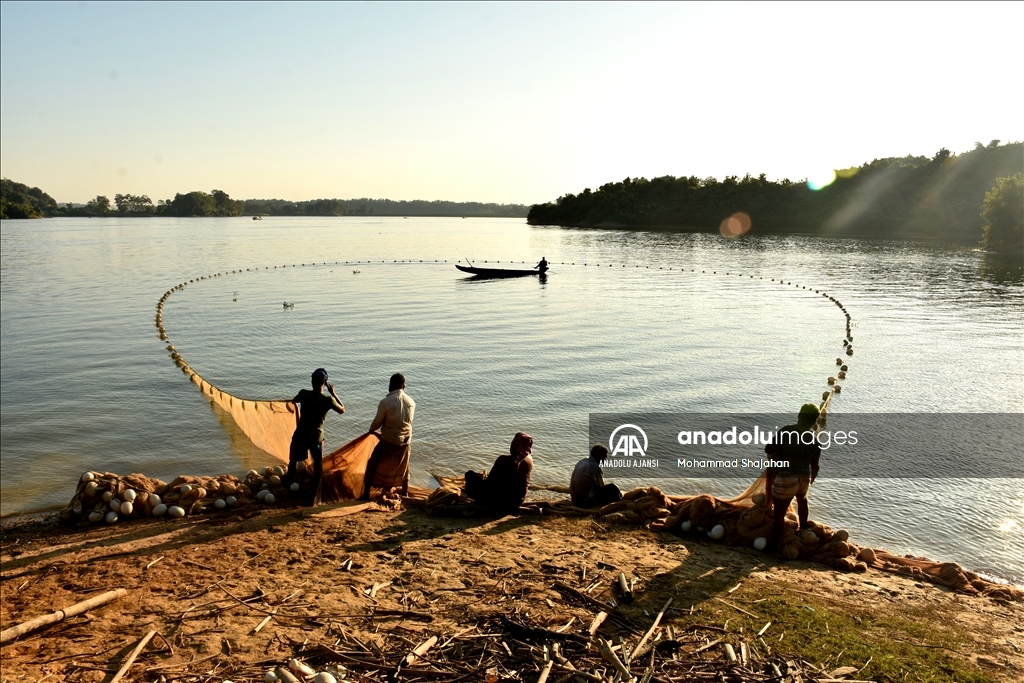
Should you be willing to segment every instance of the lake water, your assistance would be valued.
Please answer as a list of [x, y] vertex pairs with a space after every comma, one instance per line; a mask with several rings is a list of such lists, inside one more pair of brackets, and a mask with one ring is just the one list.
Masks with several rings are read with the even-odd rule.
[[[305, 386], [314, 367], [326, 366], [348, 412], [327, 417], [328, 448], [365, 431], [392, 372], [402, 371], [417, 405], [413, 457], [413, 483], [430, 484], [430, 474], [486, 468], [520, 429], [535, 436], [536, 483], [566, 483], [571, 467], [586, 451], [589, 412], [793, 412], [804, 401], [819, 399], [841, 353], [846, 324], [841, 311], [811, 289], [829, 291], [852, 313], [855, 357], [833, 412], [1024, 412], [1024, 287], [1019, 270], [1008, 275], [975, 251], [917, 243], [750, 236], [734, 241], [707, 234], [530, 227], [515, 219], [399, 218], [63, 219], [3, 222], [0, 232], [0, 339], [2, 343], [1, 507], [4, 515], [55, 507], [69, 500], [84, 468], [171, 478], [181, 474], [239, 473], [270, 458], [226, 432], [209, 405], [171, 362], [153, 324], [156, 300], [176, 282], [227, 270], [244, 272], [193, 284], [170, 298], [163, 317], [172, 343], [198, 372], [227, 391], [249, 398], [288, 398]], [[1024, 493], [1019, 479], [829, 480], [826, 460], [811, 497], [812, 518], [850, 529], [855, 542], [949, 561], [1019, 582], [1024, 579]], [[548, 279], [469, 281], [451, 266], [458, 259], [536, 261], [543, 255], [554, 265]], [[621, 487], [660, 482], [670, 493], [734, 494], [746, 486], [735, 480], [650, 481], [616, 474]], [[771, 277], [808, 286], [806, 290], [771, 282]]]

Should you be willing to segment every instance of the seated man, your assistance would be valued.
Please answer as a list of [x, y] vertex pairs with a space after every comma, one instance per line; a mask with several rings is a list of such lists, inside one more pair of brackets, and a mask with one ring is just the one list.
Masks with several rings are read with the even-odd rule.
[[608, 504], [622, 499], [622, 494], [616, 485], [604, 483], [601, 464], [609, 455], [608, 449], [602, 445], [598, 444], [591, 448], [589, 457], [583, 459], [577, 463], [572, 474], [570, 485], [571, 498], [574, 505], [584, 508], [602, 507]]
[[816, 404], [808, 403], [801, 407], [796, 424], [783, 427], [776, 434], [771, 443], [765, 447], [765, 451], [773, 460], [788, 461], [788, 467], [768, 468], [766, 480], [766, 506], [768, 510], [774, 509], [772, 533], [767, 548], [770, 552], [776, 551], [783, 535], [787, 513], [793, 498], [797, 498], [799, 529], [809, 528], [809, 509], [807, 495], [809, 487], [818, 475], [821, 450], [814, 431], [820, 413]]
[[479, 472], [472, 471], [466, 472], [464, 493], [473, 500], [495, 512], [506, 514], [516, 512], [526, 497], [533, 467], [532, 452], [533, 438], [526, 433], [520, 432], [515, 435], [510, 447], [510, 454], [498, 457], [486, 477]]

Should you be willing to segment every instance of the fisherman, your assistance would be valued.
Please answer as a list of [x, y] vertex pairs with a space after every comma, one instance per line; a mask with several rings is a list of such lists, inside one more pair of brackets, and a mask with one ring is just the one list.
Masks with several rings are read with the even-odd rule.
[[765, 452], [771, 459], [788, 462], [788, 466], [768, 468], [766, 474], [765, 494], [767, 510], [774, 510], [772, 532], [767, 549], [771, 552], [776, 551], [784, 533], [786, 516], [793, 498], [797, 498], [799, 529], [810, 528], [807, 494], [810, 484], [814, 482], [819, 472], [819, 462], [821, 451], [814, 429], [820, 414], [819, 408], [813, 402], [801, 406], [796, 424], [783, 427], [775, 433], [771, 443], [765, 446]]
[[546, 257], [541, 256], [543, 257], [538, 264], [534, 268], [539, 270], [541, 274], [545, 273], [548, 269], [548, 262], [546, 261]]
[[397, 373], [391, 376], [389, 384], [389, 393], [380, 401], [376, 415], [368, 432], [378, 433], [380, 440], [367, 463], [363, 499], [369, 499], [371, 487], [388, 490], [401, 487], [401, 495], [407, 496], [409, 483], [409, 465], [413, 419], [415, 408], [415, 402], [405, 391], [406, 379], [404, 375]]
[[[296, 421], [296, 428], [291, 439], [287, 480], [289, 484], [295, 481], [297, 463], [307, 460], [308, 454], [312, 455], [314, 467], [313, 491], [317, 489], [322, 473], [322, 464], [324, 433], [324, 423], [327, 412], [331, 410], [343, 415], [345, 409], [341, 401], [337, 396], [333, 385], [328, 380], [328, 372], [323, 368], [318, 368], [311, 375], [312, 390], [303, 389], [290, 401], [295, 405]], [[328, 390], [329, 396], [322, 395], [325, 385]]]
[[584, 508], [594, 508], [599, 507], [622, 500], [622, 495], [618, 487], [614, 484], [604, 484], [602, 464], [609, 454], [608, 450], [604, 445], [596, 444], [590, 450], [589, 457], [580, 460], [575, 467], [571, 477], [570, 488], [571, 498], [574, 505]]
[[524, 432], [518, 432], [512, 440], [509, 455], [498, 456], [486, 478], [482, 473], [474, 471], [465, 472], [465, 494], [480, 504], [497, 513], [506, 514], [516, 512], [526, 498], [533, 466], [532, 452], [533, 438]]

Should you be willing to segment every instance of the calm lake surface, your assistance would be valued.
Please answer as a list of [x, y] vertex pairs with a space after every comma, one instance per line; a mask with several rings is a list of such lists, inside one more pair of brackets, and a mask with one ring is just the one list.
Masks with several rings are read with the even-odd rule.
[[[164, 319], [171, 341], [196, 370], [223, 389], [248, 398], [288, 398], [307, 385], [312, 368], [326, 366], [348, 413], [326, 420], [329, 449], [365, 431], [394, 371], [404, 372], [417, 406], [413, 454], [413, 482], [429, 486], [431, 475], [486, 468], [520, 429], [535, 436], [536, 483], [566, 483], [573, 463], [585, 454], [590, 412], [794, 412], [802, 402], [819, 399], [842, 351], [845, 320], [837, 307], [813, 292], [769, 282], [772, 277], [830, 292], [852, 313], [855, 357], [832, 412], [1024, 412], [1024, 289], [1019, 272], [1009, 276], [974, 251], [919, 243], [752, 236], [730, 242], [716, 235], [529, 227], [517, 219], [396, 218], [55, 219], [3, 222], [0, 237], [0, 323], [2, 395], [0, 509], [4, 515], [56, 507], [67, 502], [83, 469], [144, 473], [167, 480], [181, 474], [241, 473], [271, 459], [228, 432], [197, 390], [171, 362], [153, 324], [156, 300], [175, 283], [224, 270], [254, 270], [195, 283], [168, 300]], [[851, 530], [854, 542], [946, 560], [1019, 582], [1024, 580], [1024, 488], [1020, 479], [829, 480], [827, 458], [811, 496], [811, 518]], [[454, 261], [539, 260], [554, 262], [550, 277], [476, 282], [454, 271]], [[672, 493], [736, 494], [746, 486], [737, 480], [639, 480], [616, 472], [619, 486], [658, 483]]]

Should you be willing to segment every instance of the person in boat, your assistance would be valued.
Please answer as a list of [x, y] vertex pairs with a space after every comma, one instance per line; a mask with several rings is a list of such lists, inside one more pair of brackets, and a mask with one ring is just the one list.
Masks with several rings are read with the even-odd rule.
[[532, 451], [533, 439], [529, 434], [518, 432], [511, 442], [509, 455], [498, 456], [486, 477], [480, 472], [472, 471], [466, 472], [464, 493], [478, 503], [497, 513], [506, 514], [516, 512], [525, 500], [529, 485], [533, 467]]
[[[296, 419], [296, 427], [290, 443], [287, 480], [289, 484], [295, 481], [297, 464], [306, 460], [308, 456], [312, 455], [314, 470], [313, 490], [315, 491], [322, 475], [322, 464], [325, 416], [331, 409], [339, 414], [346, 412], [343, 404], [337, 396], [333, 385], [328, 380], [328, 372], [323, 368], [318, 368], [311, 375], [312, 390], [302, 389], [291, 401], [295, 407]], [[326, 386], [329, 395], [325, 396], [322, 391]]]
[[584, 508], [597, 508], [623, 499], [618, 487], [614, 484], [604, 484], [602, 464], [609, 454], [608, 448], [596, 443], [590, 450], [589, 456], [579, 461], [573, 471], [570, 483], [570, 492], [573, 505]]
[[546, 257], [541, 256], [543, 257], [538, 264], [534, 268], [539, 270], [541, 273], [545, 273], [548, 269], [548, 262], [546, 261]]
[[772, 531], [767, 550], [776, 551], [784, 533], [786, 515], [794, 496], [797, 500], [799, 529], [809, 528], [809, 509], [807, 496], [810, 484], [814, 482], [819, 472], [820, 449], [814, 429], [820, 414], [819, 408], [813, 402], [801, 406], [796, 424], [784, 426], [775, 433], [771, 443], [765, 446], [765, 452], [772, 460], [787, 461], [788, 466], [768, 468], [766, 473], [765, 496], [767, 510], [774, 510]]
[[380, 441], [375, 448], [367, 465], [363, 498], [368, 500], [371, 488], [381, 488], [386, 490], [400, 488], [402, 496], [408, 495], [412, 426], [416, 402], [405, 392], [406, 380], [404, 375], [397, 373], [391, 376], [389, 383], [389, 393], [380, 401], [376, 415], [370, 426], [369, 432], [378, 434]]

